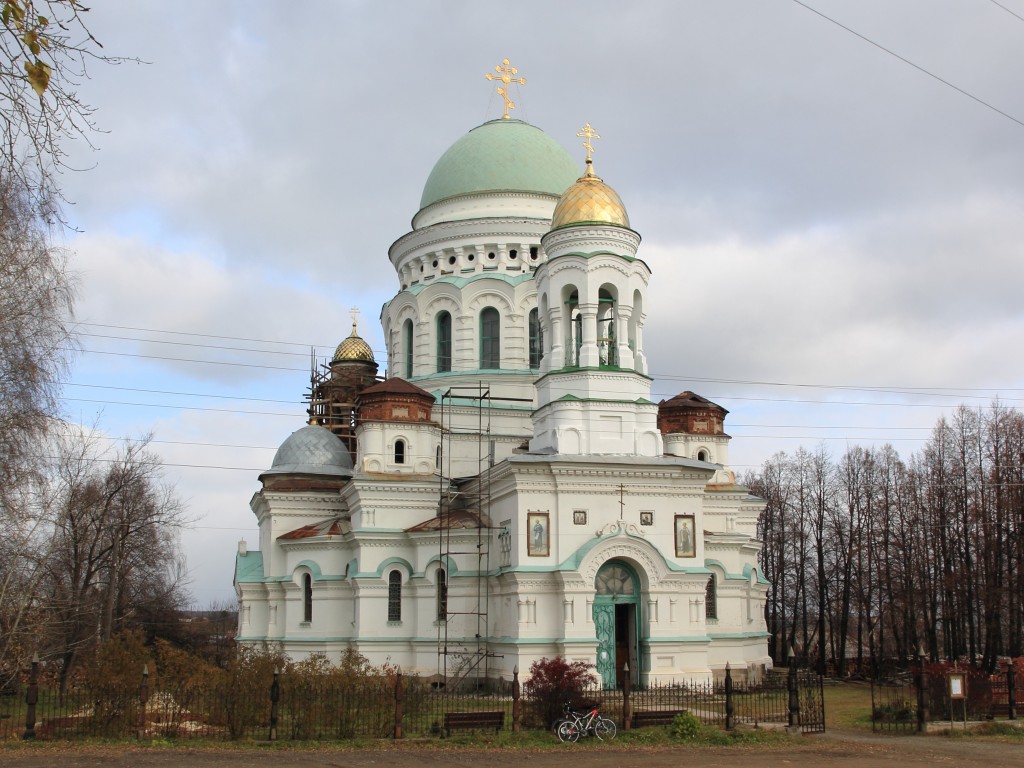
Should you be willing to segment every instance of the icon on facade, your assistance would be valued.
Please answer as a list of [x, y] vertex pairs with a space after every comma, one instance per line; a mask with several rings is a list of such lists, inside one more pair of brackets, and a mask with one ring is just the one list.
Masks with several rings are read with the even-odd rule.
[[549, 556], [549, 514], [545, 512], [529, 512], [527, 516], [527, 529], [528, 543], [527, 552], [529, 556]]
[[575, 510], [573, 513], [573, 519], [574, 525], [587, 525], [587, 512], [584, 510]]
[[696, 556], [695, 519], [694, 515], [675, 515], [675, 541], [676, 557], [687, 558]]
[[640, 524], [643, 526], [652, 526], [654, 522], [654, 515], [653, 511], [640, 511]]

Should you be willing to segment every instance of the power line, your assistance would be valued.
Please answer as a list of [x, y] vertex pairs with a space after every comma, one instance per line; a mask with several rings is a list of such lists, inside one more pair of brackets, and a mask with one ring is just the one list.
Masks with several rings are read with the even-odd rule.
[[1018, 19], [1024, 22], [1024, 17], [1018, 14], [1004, 5], [1000, 3], [995, 0], [990, 0], [992, 3]]
[[1024, 128], [1024, 122], [967, 91], [900, 55], [805, 3], [800, 0], [791, 0], [795, 3], [852, 34], [864, 41], [894, 57], [943, 84]]
[[198, 406], [188, 406], [165, 404], [144, 403], [78, 398], [65, 398], [60, 399], [65, 402], [76, 402], [137, 407], [209, 412], [231, 413], [238, 414], [268, 416], [278, 416], [295, 418], [300, 412], [285, 413], [277, 412], [261, 412], [236, 409], [202, 407]]
[[332, 346], [327, 344], [311, 344], [304, 342], [288, 342], [264, 339], [259, 339], [179, 331], [107, 324], [80, 322], [75, 325], [103, 328], [112, 328], [116, 329], [168, 334], [237, 341], [244, 341], [256, 343], [265, 343], [309, 347], [313, 346], [326, 348]]
[[276, 399], [256, 398], [237, 395], [226, 395], [207, 393], [197, 393], [137, 388], [85, 383], [67, 383], [66, 386], [136, 392], [152, 394], [164, 394], [177, 396], [210, 398], [285, 404], [301, 404], [301, 401]]

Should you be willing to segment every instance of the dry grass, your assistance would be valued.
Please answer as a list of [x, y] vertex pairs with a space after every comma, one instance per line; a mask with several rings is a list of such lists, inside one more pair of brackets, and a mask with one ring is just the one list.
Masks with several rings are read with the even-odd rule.
[[826, 729], [871, 729], [871, 689], [869, 683], [847, 682], [824, 687]]

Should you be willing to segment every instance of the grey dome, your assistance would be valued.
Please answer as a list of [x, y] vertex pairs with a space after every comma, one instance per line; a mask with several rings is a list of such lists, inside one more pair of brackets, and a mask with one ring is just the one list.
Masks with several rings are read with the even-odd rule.
[[351, 476], [353, 468], [352, 458], [342, 441], [326, 428], [315, 425], [308, 425], [292, 433], [281, 445], [275, 455], [270, 469], [262, 474], [307, 474], [345, 476]]

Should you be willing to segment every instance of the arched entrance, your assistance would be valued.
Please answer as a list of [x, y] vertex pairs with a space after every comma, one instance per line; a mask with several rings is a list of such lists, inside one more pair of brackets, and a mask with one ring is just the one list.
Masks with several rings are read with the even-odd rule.
[[611, 559], [600, 568], [595, 579], [595, 597], [593, 605], [593, 617], [597, 640], [597, 670], [605, 687], [620, 687], [623, 683], [625, 666], [627, 662], [631, 681], [636, 682], [639, 665], [638, 653], [639, 605], [639, 580], [631, 567], [623, 562]]

